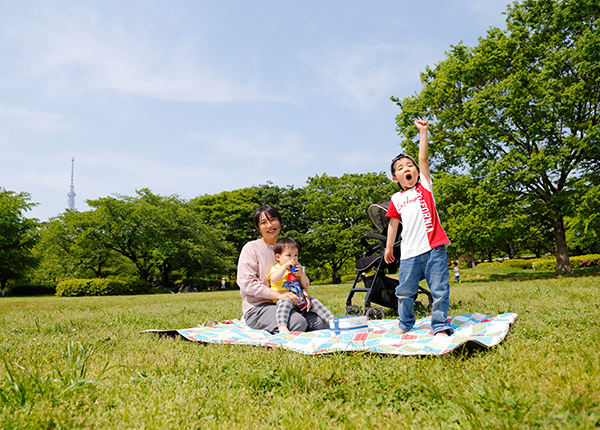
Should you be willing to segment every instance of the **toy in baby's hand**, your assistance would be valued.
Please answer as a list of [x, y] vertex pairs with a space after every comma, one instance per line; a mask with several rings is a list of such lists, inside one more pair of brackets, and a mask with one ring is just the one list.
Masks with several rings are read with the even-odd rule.
[[287, 290], [292, 292], [297, 295], [299, 299], [298, 306], [301, 307], [306, 304], [306, 300], [303, 293], [302, 288], [294, 273], [296, 269], [296, 265], [294, 265], [289, 267], [290, 273], [286, 276], [287, 281], [284, 284], [284, 286]]

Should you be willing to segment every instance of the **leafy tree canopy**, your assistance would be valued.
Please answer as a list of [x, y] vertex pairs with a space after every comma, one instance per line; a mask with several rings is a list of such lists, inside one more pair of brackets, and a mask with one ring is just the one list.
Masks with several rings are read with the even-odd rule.
[[147, 280], [151, 270], [155, 269], [159, 271], [165, 284], [169, 284], [169, 274], [174, 270], [184, 267], [199, 273], [209, 273], [218, 270], [224, 271], [233, 264], [228, 257], [229, 245], [217, 233], [213, 228], [208, 226], [194, 210], [176, 196], [165, 197], [156, 195], [146, 188], [138, 191], [136, 197], [120, 196], [103, 198], [86, 202], [96, 211], [95, 224], [88, 229], [88, 234], [97, 244], [113, 251], [129, 259], [136, 266], [140, 280]]
[[356, 257], [364, 251], [361, 247], [359, 241], [362, 235], [375, 229], [367, 216], [367, 209], [371, 204], [386, 201], [399, 188], [383, 173], [368, 173], [366, 174], [345, 174], [339, 177], [333, 177], [325, 174], [312, 177], [307, 180], [306, 193], [306, 213], [311, 222], [311, 226], [301, 238], [301, 244], [305, 245], [302, 257], [303, 261], [309, 261], [318, 266], [327, 266], [331, 269], [334, 282], [336, 281], [336, 275], [346, 262]]
[[398, 130], [405, 138], [403, 144], [409, 152], [417, 153], [412, 124], [415, 118], [427, 119], [430, 123], [432, 166], [448, 172], [469, 172], [474, 179], [491, 183], [504, 193], [510, 193], [546, 214], [554, 227], [557, 257], [557, 274], [570, 272], [563, 217], [572, 212], [578, 183], [592, 181], [600, 156], [600, 131], [598, 123], [600, 112], [600, 4], [595, 0], [527, 0], [507, 8], [507, 30], [492, 28], [476, 47], [452, 46], [446, 59], [422, 74], [423, 89], [420, 93], [402, 100], [392, 98], [402, 110], [397, 119]]
[[26, 218], [24, 214], [37, 204], [30, 202], [30, 195], [26, 193], [17, 193], [0, 188], [0, 285], [3, 291], [8, 281], [20, 278], [32, 267], [37, 263], [31, 251], [38, 237], [38, 220]]

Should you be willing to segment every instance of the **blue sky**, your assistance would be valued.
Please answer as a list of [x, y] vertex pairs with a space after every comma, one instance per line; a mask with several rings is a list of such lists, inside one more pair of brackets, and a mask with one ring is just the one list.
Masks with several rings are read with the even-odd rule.
[[71, 157], [75, 158], [76, 208], [87, 211], [85, 200], [117, 194], [132, 195], [144, 186], [161, 195], [176, 194], [186, 199], [272, 182], [281, 186], [304, 186], [307, 178], [325, 173], [333, 175], [387, 171], [388, 161], [401, 150], [394, 120], [398, 111], [390, 96], [407, 97], [421, 89], [419, 73], [441, 61], [452, 43], [474, 46], [491, 26], [504, 27], [507, 0], [363, 1], [168, 1], [0, 1], [0, 186], [10, 191], [27, 191], [38, 205], [29, 215], [45, 220], [66, 210], [70, 181]]

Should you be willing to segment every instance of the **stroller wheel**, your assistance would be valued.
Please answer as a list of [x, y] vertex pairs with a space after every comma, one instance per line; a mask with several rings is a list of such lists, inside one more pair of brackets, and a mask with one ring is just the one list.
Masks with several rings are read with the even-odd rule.
[[360, 306], [356, 305], [351, 305], [346, 307], [346, 315], [361, 315], [362, 313], [362, 309]]
[[[433, 299], [431, 292], [421, 287], [419, 287], [417, 295], [415, 297], [415, 306], [423, 309], [427, 314], [431, 314], [432, 311]], [[427, 303], [426, 307], [424, 302], [416, 300], [419, 295], [424, 295]]]
[[370, 320], [379, 319], [383, 319], [384, 317], [384, 313], [382, 309], [378, 307], [369, 307], [371, 308], [366, 308], [364, 316], [365, 315]]

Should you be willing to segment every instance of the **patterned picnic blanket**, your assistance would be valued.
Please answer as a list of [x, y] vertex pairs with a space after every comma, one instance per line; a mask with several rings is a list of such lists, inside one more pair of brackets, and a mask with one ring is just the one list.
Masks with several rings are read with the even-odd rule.
[[498, 345], [506, 336], [512, 323], [516, 320], [518, 314], [510, 313], [495, 315], [474, 314], [448, 317], [456, 333], [448, 337], [436, 337], [432, 336], [430, 316], [417, 320], [415, 326], [410, 332], [401, 335], [391, 332], [397, 328], [397, 319], [369, 320], [369, 333], [347, 333], [336, 335], [332, 330], [322, 330], [310, 332], [295, 332], [273, 335], [265, 331], [252, 329], [241, 321], [235, 320], [209, 326], [174, 330], [146, 330], [150, 332], [169, 335], [179, 335], [191, 341], [272, 347], [278, 347], [305, 354], [321, 354], [345, 351], [368, 351], [374, 353], [406, 355], [440, 355], [448, 353], [463, 345], [470, 348], [488, 348]]

